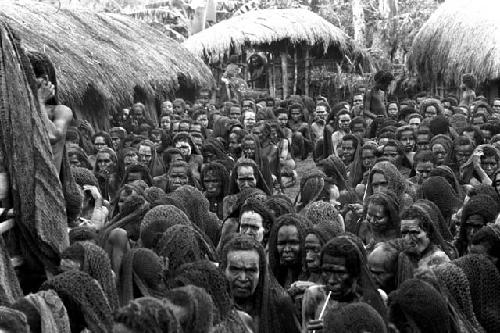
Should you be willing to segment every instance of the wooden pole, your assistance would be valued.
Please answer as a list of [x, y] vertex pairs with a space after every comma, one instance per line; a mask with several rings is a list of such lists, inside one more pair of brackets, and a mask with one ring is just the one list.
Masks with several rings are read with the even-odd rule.
[[273, 89], [272, 79], [273, 80], [272, 74], [273, 76], [272, 63], [272, 55], [270, 55], [268, 56], [267, 67], [267, 73], [268, 85], [269, 95], [274, 98]]
[[310, 90], [309, 92], [310, 86], [310, 50], [309, 46], [306, 46], [305, 51], [305, 60], [304, 79], [304, 92], [305, 96], [309, 96]]
[[285, 46], [284, 50], [280, 52], [281, 62], [282, 77], [283, 91], [283, 99], [287, 98], [289, 94], [288, 79], [288, 56], [287, 47]]
[[275, 55], [273, 52], [272, 57], [272, 97], [275, 98], [276, 98], [276, 77], [275, 60]]
[[297, 90], [298, 78], [298, 62], [297, 47], [295, 47], [294, 50], [294, 78], [293, 91], [293, 95], [296, 95]]

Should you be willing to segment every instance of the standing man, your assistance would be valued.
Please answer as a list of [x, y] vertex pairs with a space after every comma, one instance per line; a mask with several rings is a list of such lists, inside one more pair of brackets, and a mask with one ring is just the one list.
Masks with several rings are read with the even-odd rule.
[[364, 108], [364, 97], [362, 93], [358, 93], [353, 96], [352, 111], [352, 112], [355, 117], [364, 115], [363, 114]]
[[389, 72], [385, 70], [381, 70], [375, 74], [374, 79], [375, 83], [372, 89], [367, 92], [365, 98], [364, 112], [364, 116], [373, 119], [380, 117], [387, 117], [386, 107], [387, 93], [388, 88], [390, 84], [394, 79], [394, 76]]
[[72, 110], [66, 106], [57, 104], [56, 95], [56, 87], [48, 78], [48, 72], [38, 72], [37, 74], [36, 66], [33, 66], [35, 71], [36, 79], [39, 85], [37, 97], [39, 102], [42, 113], [46, 120], [46, 124], [48, 131], [48, 135], [52, 149], [54, 164], [58, 173], [60, 172], [63, 157], [66, 138], [66, 132], [69, 125], [73, 118]]
[[311, 125], [311, 129], [314, 145], [323, 138], [324, 128], [326, 124], [326, 120], [329, 114], [330, 110], [329, 105], [325, 102], [318, 102], [315, 109], [314, 116], [314, 121]]

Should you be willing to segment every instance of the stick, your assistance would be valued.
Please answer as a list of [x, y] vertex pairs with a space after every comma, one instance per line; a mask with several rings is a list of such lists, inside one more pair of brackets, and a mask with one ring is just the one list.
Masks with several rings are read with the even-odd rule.
[[[12, 208], [10, 209], [8, 209], [7, 216], [5, 217], [14, 217], [14, 209]], [[2, 215], [6, 209], [7, 208], [0, 208], [0, 215]]]
[[327, 296], [327, 298], [323, 306], [318, 319], [321, 320], [323, 316], [326, 309], [328, 303], [331, 296], [331, 291], [330, 291]]
[[1, 223], [0, 224], [0, 235], [4, 233], [14, 227], [15, 223], [14, 219], [9, 219]]
[[[326, 309], [328, 303], [331, 296], [331, 292], [330, 290], [327, 296], [326, 300], [319, 315], [318, 320], [321, 320], [323, 316]], [[316, 333], [316, 330], [314, 330], [313, 333]]]

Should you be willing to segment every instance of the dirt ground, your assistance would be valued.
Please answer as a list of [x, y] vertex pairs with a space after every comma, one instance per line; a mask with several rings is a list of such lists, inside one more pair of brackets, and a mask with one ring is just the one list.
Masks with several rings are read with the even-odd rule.
[[300, 180], [304, 174], [306, 174], [311, 170], [315, 168], [316, 166], [311, 156], [305, 160], [296, 162], [296, 170], [298, 174], [298, 180], [294, 186], [289, 188], [285, 189], [285, 192], [293, 202], [299, 190]]

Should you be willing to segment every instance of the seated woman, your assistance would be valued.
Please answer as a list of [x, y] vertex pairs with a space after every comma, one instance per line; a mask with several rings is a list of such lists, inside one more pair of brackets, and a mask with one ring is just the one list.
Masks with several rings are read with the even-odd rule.
[[389, 306], [390, 320], [400, 332], [428, 332], [433, 333], [452, 332], [456, 332], [457, 328], [454, 325], [444, 297], [430, 284], [418, 279], [411, 279], [404, 282], [399, 289], [393, 292], [389, 296]]
[[311, 226], [311, 222], [306, 218], [298, 214], [285, 214], [276, 220], [271, 230], [269, 238], [269, 266], [278, 283], [287, 290], [302, 274], [302, 261], [304, 250], [304, 244], [305, 230]]
[[299, 212], [306, 206], [310, 203], [320, 199], [320, 196], [324, 193], [325, 181], [326, 175], [322, 171], [318, 170], [312, 170], [306, 175], [304, 175], [300, 181], [300, 185], [299, 190], [295, 199], [296, 211]]
[[405, 153], [403, 146], [399, 142], [395, 140], [389, 140], [383, 147], [382, 152], [382, 156], [386, 158], [390, 162], [395, 165], [404, 177], [408, 179], [412, 166], [408, 158]]
[[104, 199], [111, 202], [114, 200], [118, 191], [121, 181], [118, 177], [117, 166], [117, 157], [115, 152], [110, 148], [105, 147], [99, 150], [96, 155], [96, 161], [94, 169], [94, 173], [99, 183], [99, 188]]
[[286, 137], [282, 129], [277, 121], [273, 121], [270, 125], [270, 139], [277, 147], [278, 152], [279, 156], [279, 172], [282, 184], [285, 189], [294, 185], [297, 179], [297, 172], [295, 171], [296, 165], [294, 160], [291, 155], [291, 150], [290, 143]]
[[367, 252], [371, 252], [378, 243], [395, 239], [400, 237], [400, 204], [399, 200], [393, 192], [389, 190], [384, 190], [370, 196], [367, 200], [367, 205], [365, 211], [365, 218], [358, 223], [357, 234], [363, 241], [366, 244]]
[[494, 222], [497, 214], [498, 204], [494, 199], [487, 195], [483, 194], [475, 195], [463, 206], [461, 217], [461, 222], [459, 230], [459, 234], [455, 244], [457, 248], [459, 255], [462, 256], [469, 253], [474, 235], [482, 228], [487, 225]]
[[304, 296], [302, 310], [303, 328], [310, 330], [323, 329], [323, 320], [321, 317], [322, 310], [331, 311], [351, 303], [358, 302], [363, 302], [367, 303], [377, 310], [382, 317], [386, 317], [385, 307], [381, 298], [368, 272], [366, 265], [366, 258], [359, 240], [355, 236], [345, 235], [341, 235], [331, 240], [322, 248], [320, 256], [320, 264], [324, 285], [313, 286], [306, 290]]
[[147, 167], [152, 177], [160, 176], [165, 172], [165, 168], [162, 162], [162, 159], [158, 156], [155, 145], [152, 141], [148, 140], [144, 140], [139, 144], [138, 149], [139, 163]]
[[340, 158], [334, 155], [330, 155], [329, 157], [322, 160], [317, 163], [317, 167], [325, 174], [325, 184], [323, 193], [321, 196], [321, 200], [328, 201], [333, 201], [333, 193], [339, 193], [342, 191], [352, 191], [349, 183], [348, 185], [347, 171], [345, 166]]
[[403, 212], [401, 220], [401, 236], [408, 244], [410, 248], [406, 251], [413, 263], [414, 267], [428, 267], [446, 262], [455, 257], [455, 251], [453, 247], [445, 242], [437, 226], [423, 207], [417, 204], [413, 204]]
[[186, 133], [177, 133], [173, 139], [173, 147], [179, 149], [184, 160], [184, 161], [188, 163], [191, 170], [191, 174], [197, 179], [201, 178], [200, 177], [200, 173], [201, 167], [203, 163], [203, 158], [201, 153], [194, 142], [192, 137]]
[[144, 181], [148, 186], [153, 186], [153, 180], [147, 167], [141, 164], [133, 164], [135, 165], [130, 165], [125, 171], [122, 181], [121, 186], [122, 187], [125, 185], [135, 181], [140, 180]]
[[216, 214], [220, 220], [223, 218], [223, 199], [229, 194], [229, 173], [225, 166], [218, 162], [212, 162], [205, 164], [201, 174], [201, 183], [204, 194], [210, 204], [210, 211]]

